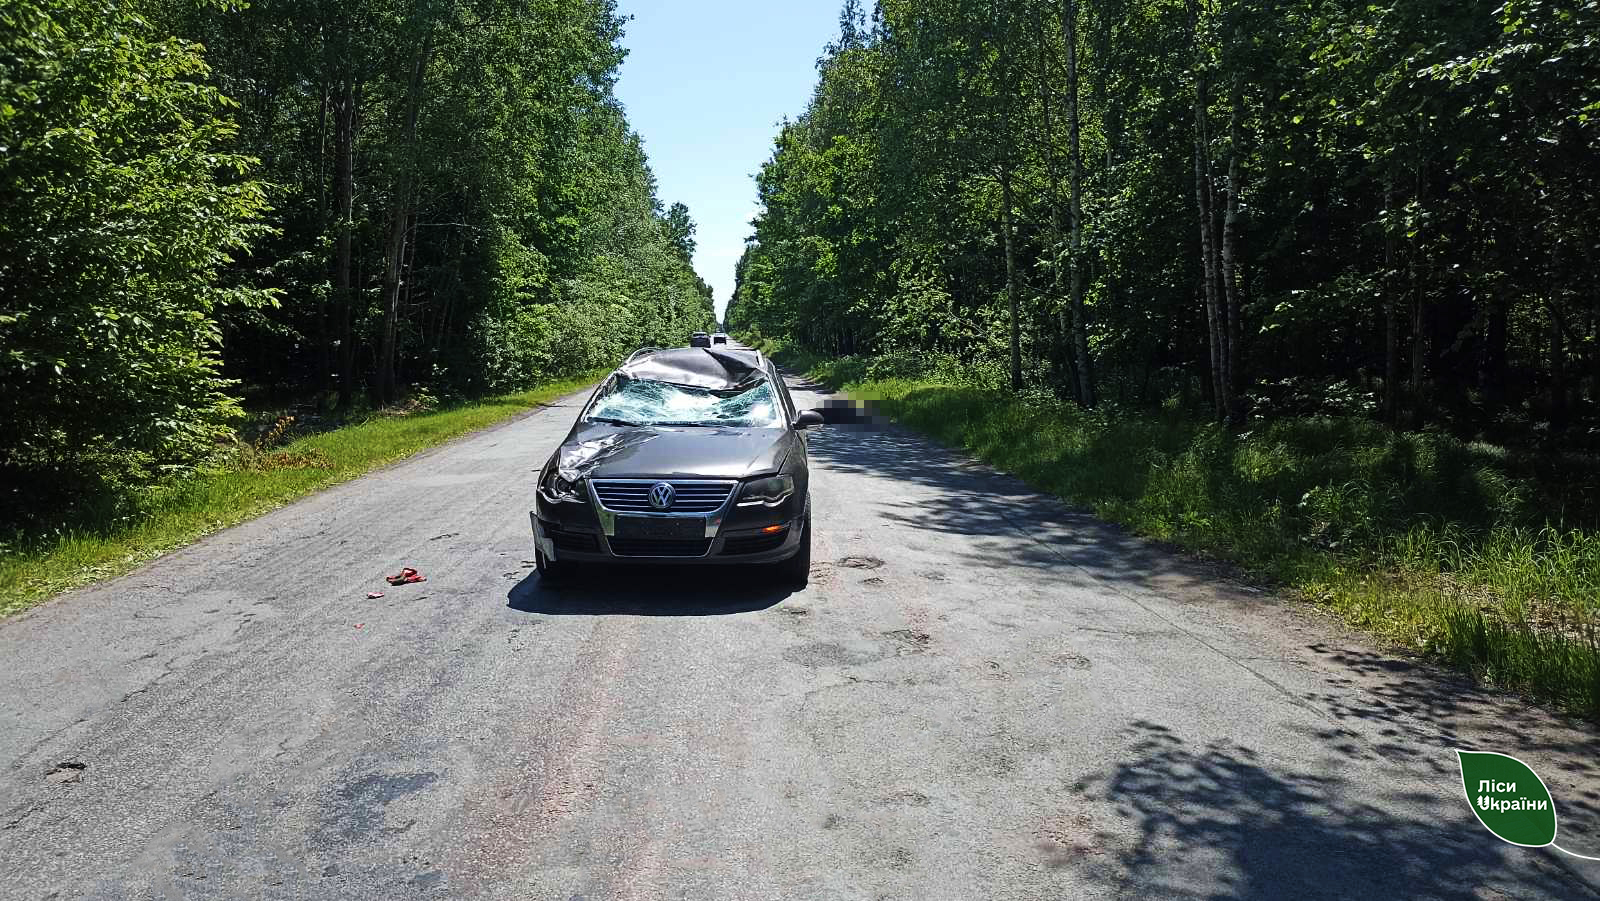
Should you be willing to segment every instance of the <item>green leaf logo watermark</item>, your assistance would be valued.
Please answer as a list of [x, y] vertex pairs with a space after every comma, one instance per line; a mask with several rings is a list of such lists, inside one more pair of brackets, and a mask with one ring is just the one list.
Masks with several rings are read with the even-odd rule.
[[1568, 851], [1555, 844], [1558, 832], [1557, 814], [1550, 793], [1540, 777], [1521, 760], [1505, 754], [1457, 750], [1467, 800], [1477, 818], [1493, 835], [1510, 844], [1534, 848], [1551, 847], [1565, 854], [1587, 860], [1600, 859]]

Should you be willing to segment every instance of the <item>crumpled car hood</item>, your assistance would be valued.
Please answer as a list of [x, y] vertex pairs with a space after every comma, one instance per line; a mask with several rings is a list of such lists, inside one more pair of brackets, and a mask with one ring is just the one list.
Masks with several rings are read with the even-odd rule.
[[778, 471], [789, 451], [792, 434], [785, 429], [703, 428], [673, 427], [620, 427], [602, 423], [580, 424], [557, 452], [556, 463], [560, 476], [569, 481], [585, 478], [698, 478], [738, 479]]

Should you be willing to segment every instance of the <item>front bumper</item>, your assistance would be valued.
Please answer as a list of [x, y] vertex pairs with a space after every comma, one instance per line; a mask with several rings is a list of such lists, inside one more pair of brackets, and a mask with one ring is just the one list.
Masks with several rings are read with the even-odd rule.
[[[539, 550], [548, 561], [632, 564], [741, 565], [772, 563], [788, 559], [799, 551], [804, 521], [805, 500], [795, 495], [777, 507], [729, 507], [722, 515], [713, 537], [693, 540], [658, 542], [612, 536], [591, 503], [550, 503], [539, 497], [529, 518]], [[765, 531], [775, 527], [782, 528], [777, 534]]]

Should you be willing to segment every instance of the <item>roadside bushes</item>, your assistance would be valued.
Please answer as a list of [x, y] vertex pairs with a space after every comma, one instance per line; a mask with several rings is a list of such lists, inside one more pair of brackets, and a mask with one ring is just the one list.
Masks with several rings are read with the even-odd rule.
[[577, 0], [505, 6], [446, 2], [417, 5], [11, 0], [0, 4], [0, 540], [17, 544], [66, 527], [101, 527], [214, 461], [227, 466], [245, 395], [257, 413], [288, 404], [307, 421], [336, 426], [376, 408], [405, 409], [415, 387], [452, 401], [510, 391], [612, 365], [641, 340], [682, 340], [714, 319], [710, 290], [692, 270], [689, 213], [678, 207], [671, 231], [642, 146], [611, 90], [624, 51], [614, 3]]
[[481, 390], [494, 393], [524, 390], [552, 378], [565, 377], [617, 364], [632, 348], [627, 337], [638, 332], [631, 313], [622, 305], [578, 305], [566, 303], [535, 304], [501, 316], [485, 316], [474, 335], [476, 376], [474, 380]]
[[263, 230], [257, 221], [266, 206], [263, 186], [249, 178], [252, 159], [222, 151], [232, 137], [231, 103], [206, 83], [208, 71], [196, 45], [160, 37], [126, 5], [53, 0], [11, 0], [0, 20], [0, 298], [0, 484], [0, 522], [20, 522], [37, 511], [192, 468], [207, 456], [239, 410], [221, 374], [215, 313], [224, 307], [262, 306], [271, 300], [265, 291], [228, 287], [218, 281], [219, 270]]

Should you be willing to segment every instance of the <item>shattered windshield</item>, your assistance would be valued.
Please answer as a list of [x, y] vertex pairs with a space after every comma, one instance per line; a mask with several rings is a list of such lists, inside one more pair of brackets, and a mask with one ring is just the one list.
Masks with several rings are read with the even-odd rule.
[[747, 428], [777, 428], [783, 425], [779, 404], [770, 382], [764, 380], [750, 388], [719, 391], [676, 385], [665, 382], [619, 378], [609, 391], [596, 402], [587, 419], [626, 425], [724, 426]]

